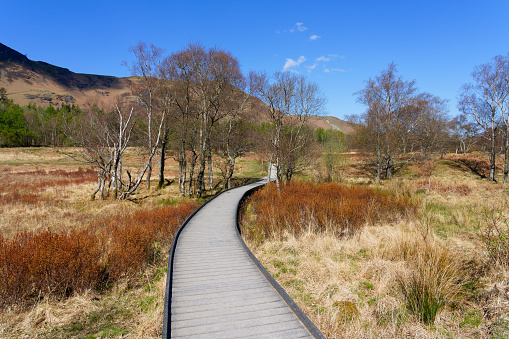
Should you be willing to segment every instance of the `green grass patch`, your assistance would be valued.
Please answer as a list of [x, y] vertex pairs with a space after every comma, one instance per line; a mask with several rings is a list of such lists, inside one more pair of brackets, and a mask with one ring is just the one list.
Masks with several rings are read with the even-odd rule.
[[459, 327], [463, 327], [467, 326], [476, 328], [477, 327], [481, 324], [482, 320], [482, 315], [480, 311], [478, 310], [471, 310], [466, 313], [464, 318]]

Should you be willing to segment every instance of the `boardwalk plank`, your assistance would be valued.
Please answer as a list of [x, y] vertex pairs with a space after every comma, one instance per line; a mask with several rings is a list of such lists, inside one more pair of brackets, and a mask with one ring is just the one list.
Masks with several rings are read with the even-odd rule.
[[266, 277], [267, 273], [250, 256], [236, 230], [236, 212], [239, 201], [248, 190], [265, 182], [260, 182], [225, 192], [214, 199], [198, 211], [180, 232], [172, 259], [172, 278], [169, 282], [171, 294], [169, 333], [172, 338], [304, 338], [323, 337], [302, 314], [293, 312], [296, 308], [287, 295], [282, 297], [279, 286]]

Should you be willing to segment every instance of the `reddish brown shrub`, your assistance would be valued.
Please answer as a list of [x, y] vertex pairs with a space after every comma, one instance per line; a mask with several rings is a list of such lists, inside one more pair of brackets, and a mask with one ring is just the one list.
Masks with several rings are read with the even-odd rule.
[[273, 185], [269, 185], [255, 193], [251, 199], [254, 204], [254, 212], [256, 216], [255, 227], [247, 228], [250, 235], [259, 238], [261, 233], [262, 237], [280, 236], [286, 231], [298, 236], [310, 229], [315, 232], [332, 232], [339, 235], [353, 233], [365, 224], [392, 220], [410, 211], [415, 212], [416, 204], [408, 195], [398, 199], [386, 192], [358, 186], [343, 186], [335, 183], [319, 184], [308, 182], [294, 182], [282, 186], [280, 191]]
[[66, 296], [75, 291], [81, 291], [95, 286], [98, 282], [101, 270], [100, 260], [100, 250], [95, 235], [85, 230], [80, 231], [72, 231], [68, 234], [59, 234], [48, 231], [39, 233], [23, 232], [16, 235], [11, 239], [0, 238], [0, 284], [0, 304], [21, 303], [49, 295]]
[[11, 192], [0, 194], [0, 204], [14, 204], [18, 203], [21, 204], [32, 205], [37, 204], [39, 201], [48, 200], [36, 194], [20, 192], [15, 191]]
[[38, 233], [22, 232], [9, 239], [0, 236], [0, 308], [15, 304], [21, 305], [33, 303], [42, 297], [50, 295], [61, 297], [90, 288], [100, 287], [106, 278], [113, 282], [120, 278], [138, 272], [143, 265], [156, 259], [162, 244], [166, 246], [170, 244], [176, 231], [186, 217], [196, 209], [197, 203], [189, 202], [176, 206], [155, 208], [137, 211], [131, 214], [118, 214], [95, 223], [86, 230], [72, 231], [67, 234], [60, 234], [48, 231]]
[[89, 182], [97, 181], [97, 173], [91, 169], [80, 169], [76, 171], [53, 170], [55, 171], [41, 171], [43, 170], [24, 172], [9, 172], [2, 176], [2, 184], [0, 187], [0, 192], [25, 191], [33, 192], [40, 191], [47, 187], [62, 186], [72, 184], [79, 184]]
[[427, 179], [422, 179], [415, 183], [416, 189], [426, 190], [430, 190], [440, 194], [444, 194], [455, 193], [459, 195], [464, 195], [464, 196], [468, 195], [472, 193], [472, 188], [466, 184], [452, 185], [447, 185], [442, 183], [438, 181], [430, 181]]
[[151, 209], [139, 210], [131, 214], [117, 215], [102, 221], [103, 227], [99, 226], [101, 237], [105, 243], [105, 251], [107, 254], [108, 272], [111, 278], [115, 280], [123, 276], [136, 273], [145, 263], [150, 262], [157, 258], [161, 245], [169, 245], [171, 242], [175, 233], [186, 217], [192, 213], [198, 206], [195, 202], [188, 202], [172, 207], [156, 207]]

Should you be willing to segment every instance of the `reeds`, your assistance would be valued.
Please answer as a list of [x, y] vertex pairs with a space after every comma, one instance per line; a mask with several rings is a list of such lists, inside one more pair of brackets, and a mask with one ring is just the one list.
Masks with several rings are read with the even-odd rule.
[[293, 182], [283, 185], [279, 191], [273, 184], [255, 193], [251, 200], [254, 206], [255, 219], [245, 228], [252, 239], [275, 238], [281, 237], [287, 232], [293, 235], [298, 236], [309, 231], [321, 233], [326, 232], [341, 236], [355, 233], [365, 224], [394, 220], [402, 217], [408, 213], [416, 213], [416, 202], [408, 195], [397, 197], [387, 192], [360, 186], [344, 186], [336, 183], [320, 184], [309, 182]]

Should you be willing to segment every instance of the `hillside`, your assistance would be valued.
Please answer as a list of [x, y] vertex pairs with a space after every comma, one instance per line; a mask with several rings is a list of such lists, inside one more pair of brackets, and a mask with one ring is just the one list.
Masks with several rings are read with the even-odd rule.
[[50, 103], [54, 105], [65, 104], [77, 104], [81, 106], [92, 100], [96, 100], [108, 102], [118, 95], [128, 92], [132, 80], [128, 78], [119, 78], [112, 76], [106, 76], [74, 73], [68, 69], [56, 66], [40, 61], [32, 61], [22, 54], [0, 43], [0, 86], [6, 89], [9, 97], [22, 106], [31, 102], [45, 106]]
[[351, 134], [354, 130], [354, 124], [351, 123], [332, 116], [319, 116], [311, 119], [311, 125], [315, 128], [322, 128], [326, 130], [329, 129], [337, 130], [342, 132], [345, 134]]
[[[0, 87], [4, 87], [7, 91], [8, 96], [18, 104], [25, 105], [32, 103], [43, 106], [51, 104], [55, 106], [63, 104], [76, 104], [82, 107], [91, 102], [101, 102], [109, 105], [119, 95], [130, 93], [130, 88], [134, 81], [132, 77], [126, 78], [121, 78], [110, 76], [74, 73], [68, 69], [52, 65], [42, 61], [32, 61], [22, 54], [0, 43]], [[315, 128], [319, 128], [339, 130], [346, 134], [352, 133], [353, 129], [352, 124], [331, 116], [313, 118], [311, 124]], [[264, 105], [259, 99], [252, 98], [252, 106], [254, 111]], [[247, 116], [252, 120], [260, 119], [260, 115], [250, 111]]]

